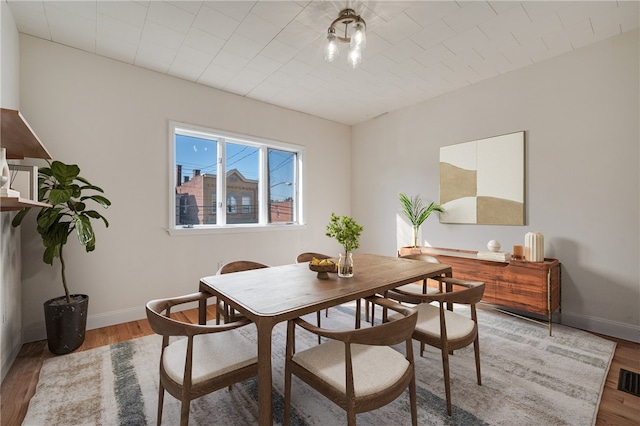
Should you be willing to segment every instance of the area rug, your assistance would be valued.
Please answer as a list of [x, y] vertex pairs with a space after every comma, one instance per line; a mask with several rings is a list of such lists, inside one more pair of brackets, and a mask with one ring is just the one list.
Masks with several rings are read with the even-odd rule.
[[[418, 403], [418, 424], [426, 425], [594, 425], [603, 387], [615, 348], [615, 343], [576, 329], [554, 324], [552, 338], [546, 326], [482, 308], [479, 312], [482, 383], [479, 387], [475, 380], [475, 366], [472, 346], [458, 351], [450, 358], [453, 412], [451, 417], [447, 416], [440, 351], [428, 347], [423, 357], [418, 356], [418, 344], [415, 344]], [[143, 425], [156, 423], [159, 356], [161, 337], [153, 335], [87, 351], [45, 360], [35, 394], [30, 403], [23, 425]], [[228, 389], [221, 390], [191, 402], [190, 425], [246, 425], [258, 423], [257, 379], [250, 379]], [[292, 420], [293, 425], [346, 425], [346, 417], [343, 411], [294, 377]], [[410, 424], [408, 392], [387, 406], [357, 416], [358, 425], [395, 425]], [[286, 325], [280, 324], [274, 329], [273, 352], [274, 424], [283, 422], [283, 367]], [[353, 326], [354, 307], [346, 305], [330, 309], [328, 318], [323, 317], [323, 327], [342, 328]], [[179, 402], [167, 394], [164, 403], [163, 425], [179, 424]], [[316, 337], [301, 330], [295, 335], [298, 349], [317, 344]], [[244, 334], [255, 341], [255, 327], [251, 325], [242, 329]]]

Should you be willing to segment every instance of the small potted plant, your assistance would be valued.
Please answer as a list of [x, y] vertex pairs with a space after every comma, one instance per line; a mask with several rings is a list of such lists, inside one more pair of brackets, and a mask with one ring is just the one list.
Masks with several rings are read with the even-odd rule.
[[348, 216], [339, 216], [332, 213], [330, 221], [326, 229], [326, 235], [334, 238], [344, 247], [344, 254], [340, 254], [338, 265], [338, 275], [341, 277], [353, 277], [353, 264], [352, 251], [359, 248], [359, 238], [364, 226], [359, 225], [354, 219]]
[[423, 222], [429, 217], [433, 211], [444, 212], [445, 210], [443, 206], [432, 201], [428, 206], [425, 206], [419, 194], [414, 196], [410, 197], [403, 193], [399, 193], [399, 198], [402, 212], [407, 218], [412, 225], [413, 229], [413, 248], [417, 248], [418, 244], [418, 231]]
[[[95, 186], [79, 175], [81, 169], [76, 165], [68, 165], [55, 160], [47, 167], [39, 169], [38, 184], [38, 200], [52, 206], [41, 208], [37, 216], [37, 231], [41, 235], [44, 247], [43, 261], [51, 266], [55, 258], [60, 258], [62, 283], [65, 295], [44, 302], [45, 320], [49, 350], [55, 354], [65, 354], [78, 348], [84, 340], [88, 307], [88, 295], [69, 293], [65, 271], [66, 264], [63, 255], [63, 249], [70, 235], [75, 231], [79, 242], [89, 252], [94, 250], [96, 241], [91, 219], [101, 219], [107, 228], [109, 224], [107, 219], [96, 211], [89, 208], [87, 202], [94, 202], [106, 209], [112, 202], [100, 194], [104, 192], [100, 187]], [[30, 209], [30, 207], [19, 212], [12, 221], [13, 226], [18, 227]]]

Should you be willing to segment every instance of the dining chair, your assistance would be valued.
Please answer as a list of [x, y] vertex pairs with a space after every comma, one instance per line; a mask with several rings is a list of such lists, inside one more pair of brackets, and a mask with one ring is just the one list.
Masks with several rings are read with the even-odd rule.
[[[412, 335], [416, 322], [416, 310], [384, 298], [374, 297], [369, 300], [395, 312], [399, 315], [395, 321], [349, 330], [333, 330], [317, 327], [299, 318], [288, 321], [287, 334], [285, 372], [285, 426], [290, 422], [292, 374], [300, 379], [346, 411], [348, 425], [356, 425], [356, 413], [369, 411], [383, 406], [394, 400], [408, 388], [409, 392], [412, 425], [417, 426], [416, 390], [412, 341]], [[296, 326], [328, 339], [324, 343], [296, 353], [295, 342]], [[390, 347], [405, 341], [405, 355]]]
[[[208, 294], [200, 292], [182, 296], [149, 301], [146, 305], [147, 318], [152, 329], [155, 333], [163, 336], [159, 367], [159, 389], [157, 419], [157, 424], [161, 425], [165, 390], [181, 402], [180, 426], [188, 426], [190, 404], [191, 400], [257, 375], [257, 347], [236, 330], [251, 323], [247, 318], [221, 325], [200, 325], [180, 321], [171, 317], [171, 310], [174, 306], [201, 301], [212, 296]], [[184, 338], [175, 339], [176, 336]]]
[[[383, 296], [400, 302], [414, 304], [422, 303], [422, 299], [412, 296], [415, 295], [438, 293], [442, 291], [442, 283], [438, 281], [438, 288], [428, 286], [429, 279], [423, 279], [421, 287], [413, 283], [403, 285], [394, 289], [388, 290]], [[409, 255], [399, 256], [401, 258], [417, 260], [433, 263], [440, 263], [437, 258], [424, 254], [413, 254]], [[371, 306], [369, 310], [371, 311], [371, 322], [373, 323], [375, 315], [375, 306]], [[397, 289], [402, 291], [400, 292], [394, 291]]]
[[[446, 292], [420, 295], [406, 293], [400, 289], [395, 289], [399, 294], [421, 299], [421, 303], [416, 305], [415, 309], [418, 313], [417, 323], [412, 337], [421, 343], [419, 356], [423, 357], [425, 344], [438, 348], [441, 352], [444, 376], [447, 407], [447, 414], [451, 416], [451, 399], [449, 361], [449, 356], [453, 351], [467, 346], [473, 343], [475, 358], [477, 382], [481, 386], [480, 353], [476, 304], [480, 302], [485, 288], [485, 283], [440, 277], [441, 285], [447, 280]], [[446, 308], [450, 304], [463, 304], [469, 306], [469, 314], [465, 315]], [[396, 313], [388, 315], [388, 320], [403, 319]], [[451, 286], [452, 281], [456, 281], [455, 287]]]
[[[220, 267], [216, 274], [217, 275], [239, 272], [257, 269], [268, 268], [269, 266], [258, 262], [242, 260], [234, 261], [227, 263]], [[241, 314], [230, 308], [226, 302], [217, 300], [216, 303], [216, 324], [219, 324], [220, 320], [220, 313], [221, 311], [225, 322], [233, 321]]]

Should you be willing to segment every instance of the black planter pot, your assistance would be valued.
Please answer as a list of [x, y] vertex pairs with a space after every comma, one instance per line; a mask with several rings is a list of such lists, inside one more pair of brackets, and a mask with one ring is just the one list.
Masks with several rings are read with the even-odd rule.
[[76, 294], [70, 296], [72, 302], [67, 305], [65, 296], [57, 297], [49, 300], [44, 303], [46, 330], [49, 350], [53, 353], [59, 355], [71, 352], [81, 346], [84, 341], [85, 337], [86, 324], [89, 298], [88, 295]]

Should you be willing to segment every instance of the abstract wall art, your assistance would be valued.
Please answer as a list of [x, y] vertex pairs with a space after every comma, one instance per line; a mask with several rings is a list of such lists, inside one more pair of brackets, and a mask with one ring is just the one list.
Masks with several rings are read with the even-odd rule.
[[525, 173], [524, 150], [525, 131], [481, 139], [440, 148], [440, 202], [444, 207], [446, 212], [439, 214], [440, 222], [446, 223], [506, 225], [525, 225], [524, 177]]

